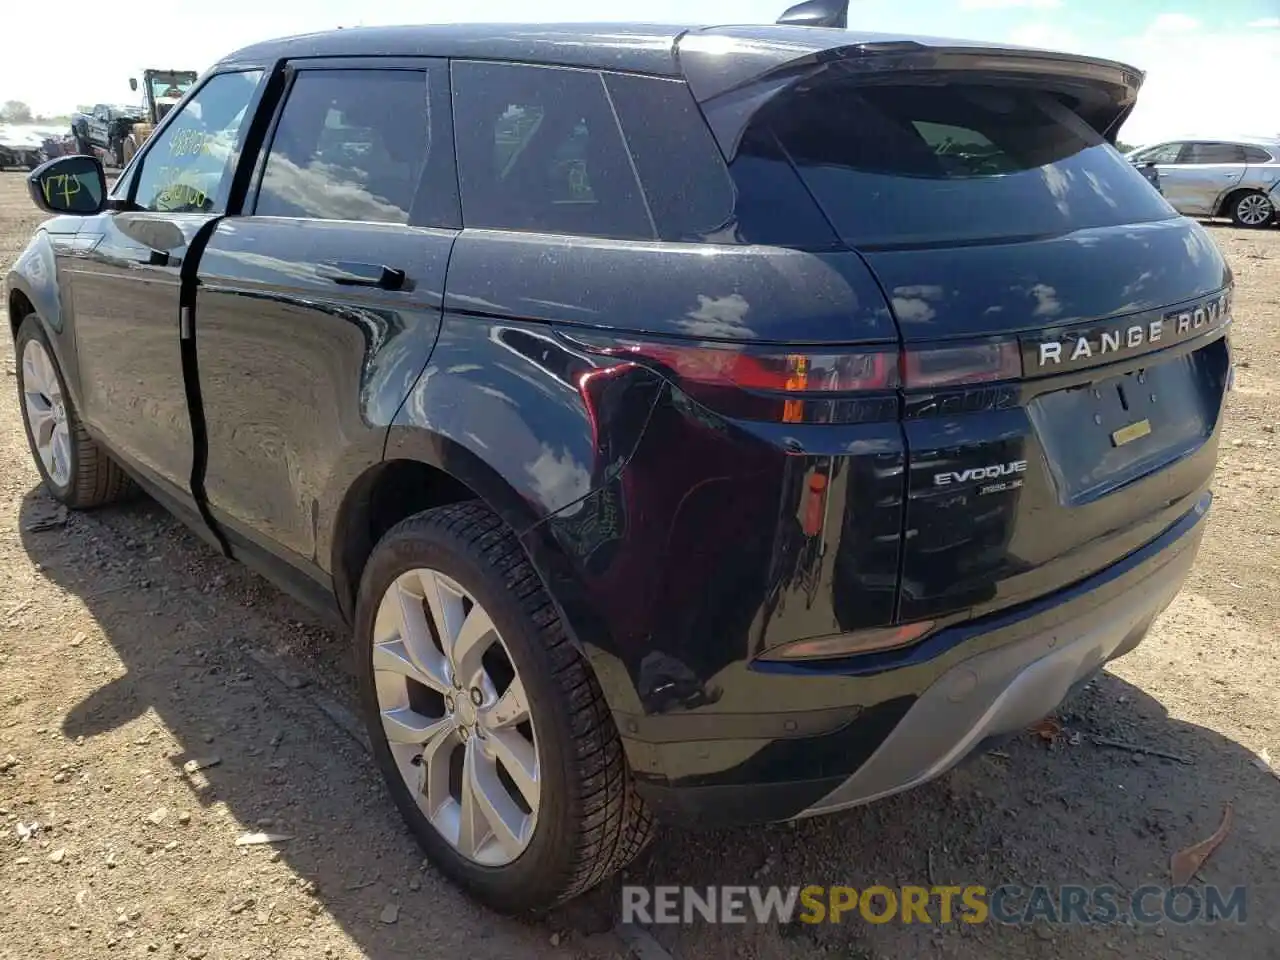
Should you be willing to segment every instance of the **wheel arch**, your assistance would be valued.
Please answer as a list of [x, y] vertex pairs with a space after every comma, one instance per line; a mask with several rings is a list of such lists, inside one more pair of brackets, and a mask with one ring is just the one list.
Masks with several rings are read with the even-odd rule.
[[11, 287], [8, 292], [7, 303], [8, 317], [12, 340], [16, 340], [19, 329], [22, 323], [29, 314], [38, 313], [30, 298], [21, 288]]
[[1243, 195], [1254, 193], [1266, 196], [1266, 191], [1256, 187], [1238, 185], [1228, 190], [1220, 200], [1215, 212], [1216, 216], [1224, 217], [1229, 216], [1232, 205]]
[[335, 516], [330, 546], [333, 585], [340, 610], [349, 622], [353, 620], [356, 596], [364, 568], [379, 538], [399, 521], [425, 510], [469, 499], [479, 499], [496, 512], [519, 537], [541, 520], [530, 505], [482, 458], [453, 439], [422, 428], [394, 426], [389, 431], [387, 447], [388, 455], [356, 476], [343, 495]]

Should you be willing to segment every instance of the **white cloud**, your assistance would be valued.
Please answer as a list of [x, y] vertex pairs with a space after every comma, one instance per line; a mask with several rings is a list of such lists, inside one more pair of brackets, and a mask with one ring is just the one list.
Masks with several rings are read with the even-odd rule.
[[1270, 17], [1268, 18], [1263, 18], [1250, 22], [1247, 26], [1254, 29], [1280, 29], [1280, 17]]
[[1182, 13], [1174, 12], [1159, 15], [1151, 25], [1150, 32], [1155, 33], [1186, 33], [1200, 29], [1201, 23], [1198, 19]]
[[1017, 8], [1032, 9], [1054, 9], [1061, 6], [1062, 0], [960, 0], [960, 8], [967, 11], [988, 10], [1001, 10]]
[[[1280, 103], [1257, 95], [1257, 90], [1280, 90], [1280, 32], [1241, 29], [1217, 31], [1202, 29], [1194, 19], [1181, 14], [1166, 14], [1156, 18], [1144, 34], [1111, 43], [1106, 50], [1089, 51], [1136, 65], [1147, 74], [1135, 111], [1119, 136], [1124, 142], [1139, 145], [1187, 136], [1280, 135]], [[1221, 73], [1208, 83], [1203, 75], [1187, 70], [1187, 64], [1197, 62], [1211, 49], [1232, 51], [1230, 71]]]

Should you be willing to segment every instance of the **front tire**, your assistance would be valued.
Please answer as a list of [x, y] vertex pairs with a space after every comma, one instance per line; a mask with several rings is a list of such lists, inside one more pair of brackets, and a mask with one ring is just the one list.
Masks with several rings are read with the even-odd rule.
[[1228, 212], [1235, 226], [1256, 229], [1268, 226], [1275, 218], [1275, 209], [1268, 196], [1260, 191], [1248, 191], [1237, 196], [1230, 203]]
[[430, 859], [447, 876], [487, 906], [506, 914], [542, 911], [586, 891], [635, 858], [649, 839], [653, 821], [635, 790], [617, 732], [593, 672], [566, 635], [556, 611], [511, 529], [482, 503], [470, 501], [423, 512], [394, 526], [377, 545], [362, 577], [356, 612], [356, 642], [361, 701], [376, 758], [398, 807]]
[[90, 436], [81, 423], [50, 345], [36, 316], [32, 313], [21, 322], [15, 344], [15, 368], [21, 412], [28, 443], [45, 488], [56, 500], [76, 510], [98, 507], [121, 499], [133, 491], [132, 484], [126, 474]]

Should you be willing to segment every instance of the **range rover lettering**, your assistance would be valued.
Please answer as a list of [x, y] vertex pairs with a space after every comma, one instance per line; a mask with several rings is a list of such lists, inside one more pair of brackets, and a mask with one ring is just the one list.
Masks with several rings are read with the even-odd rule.
[[1230, 271], [1203, 227], [1177, 214], [1112, 145], [1141, 88], [1141, 72], [1111, 61], [993, 45], [847, 31], [843, 4], [817, 0], [766, 26], [438, 26], [349, 29], [251, 45], [215, 65], [173, 108], [110, 190], [95, 158], [59, 157], [30, 175], [32, 200], [49, 214], [7, 276], [19, 401], [43, 486], [69, 508], [98, 508], [141, 487], [221, 551], [351, 624], [362, 709], [389, 792], [434, 864], [478, 899], [506, 912], [540, 910], [590, 888], [637, 856], [658, 822], [725, 825], [783, 821], [841, 810], [909, 789], [1044, 716], [1108, 662], [1132, 649], [1179, 590], [1204, 532], [1229, 372]]

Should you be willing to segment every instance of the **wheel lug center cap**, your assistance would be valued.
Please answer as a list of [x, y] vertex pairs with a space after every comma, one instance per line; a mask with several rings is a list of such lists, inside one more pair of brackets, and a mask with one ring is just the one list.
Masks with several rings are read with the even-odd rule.
[[461, 726], [470, 727], [475, 726], [477, 719], [477, 714], [474, 706], [466, 697], [455, 698], [455, 715], [458, 722]]

